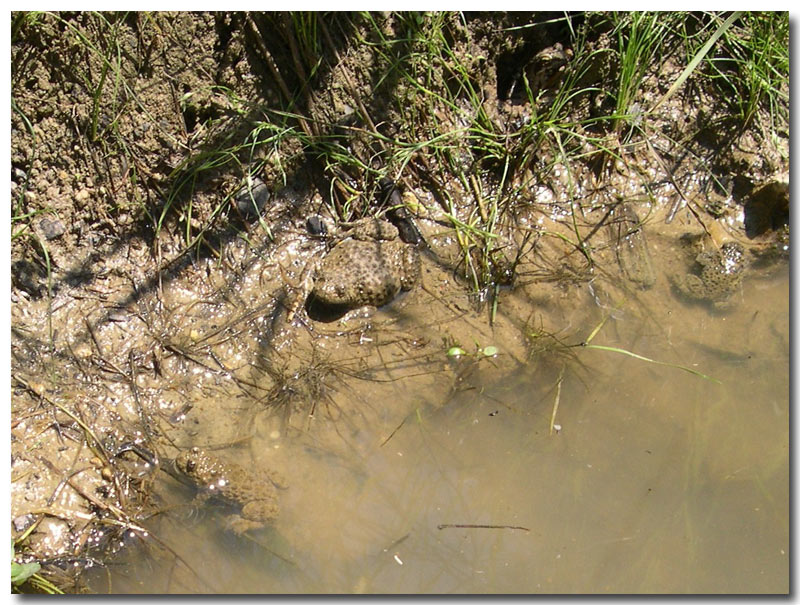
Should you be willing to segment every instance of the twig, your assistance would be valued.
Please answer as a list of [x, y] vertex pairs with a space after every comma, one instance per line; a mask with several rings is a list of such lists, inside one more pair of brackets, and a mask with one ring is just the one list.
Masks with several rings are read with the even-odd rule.
[[522, 530], [527, 532], [531, 529], [522, 526], [502, 525], [493, 525], [471, 524], [440, 524], [436, 527], [440, 530], [451, 528], [464, 528], [487, 529], [503, 529]]
[[550, 421], [549, 434], [552, 435], [554, 430], [555, 424], [555, 420], [560, 401], [561, 390], [565, 366], [563, 363], [557, 382], [557, 389], [553, 408]]

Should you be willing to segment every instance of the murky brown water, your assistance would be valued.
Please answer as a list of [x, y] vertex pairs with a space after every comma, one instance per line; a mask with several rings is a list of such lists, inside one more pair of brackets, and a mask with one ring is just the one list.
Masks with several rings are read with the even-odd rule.
[[[221, 508], [186, 505], [188, 491], [174, 487], [181, 503], [155, 520], [154, 533], [180, 557], [135, 545], [109, 578], [113, 592], [436, 593], [787, 592], [789, 584], [789, 306], [787, 275], [745, 281], [738, 306], [723, 315], [668, 299], [642, 315], [617, 311], [592, 340], [592, 344], [626, 349], [650, 358], [694, 368], [720, 381], [721, 385], [673, 367], [648, 363], [614, 352], [577, 346], [559, 354], [540, 354], [518, 370], [484, 359], [460, 381], [451, 382], [456, 368], [446, 366], [416, 380], [373, 383], [356, 380], [337, 390], [332, 400], [354, 402], [353, 408], [342, 408], [338, 422], [327, 421], [287, 439], [277, 439], [269, 419], [257, 420], [252, 452], [279, 452], [292, 480], [277, 525], [242, 539], [220, 530]], [[560, 376], [561, 384], [554, 435], [549, 429]], [[605, 316], [598, 307], [583, 336]], [[102, 572], [93, 588], [108, 591], [107, 576]], [[392, 401], [412, 402], [409, 415], [399, 403], [393, 415]]]

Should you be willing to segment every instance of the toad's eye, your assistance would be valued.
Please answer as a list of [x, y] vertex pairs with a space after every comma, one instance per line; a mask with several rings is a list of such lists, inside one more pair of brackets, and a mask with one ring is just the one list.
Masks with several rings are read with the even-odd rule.
[[195, 470], [196, 466], [196, 462], [192, 460], [188, 460], [186, 464], [186, 468], [187, 472], [192, 472]]

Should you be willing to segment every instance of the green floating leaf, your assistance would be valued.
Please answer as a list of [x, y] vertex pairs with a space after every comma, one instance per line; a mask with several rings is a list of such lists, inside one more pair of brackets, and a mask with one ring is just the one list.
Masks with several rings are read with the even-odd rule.
[[23, 583], [40, 570], [40, 564], [35, 562], [21, 564], [13, 561], [11, 563], [11, 582], [18, 585]]
[[449, 349], [448, 348], [447, 355], [450, 357], [459, 357], [465, 355], [466, 355], [466, 351], [460, 347], [456, 346], [454, 346]]
[[482, 350], [483, 355], [487, 356], [488, 357], [492, 357], [498, 354], [498, 350], [497, 347], [493, 346], [489, 345], [491, 346], [484, 347]]

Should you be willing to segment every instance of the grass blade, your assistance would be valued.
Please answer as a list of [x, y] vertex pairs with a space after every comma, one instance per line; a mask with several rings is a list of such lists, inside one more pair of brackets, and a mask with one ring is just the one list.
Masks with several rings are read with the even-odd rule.
[[685, 366], [651, 359], [623, 349], [608, 346], [587, 344], [583, 347], [594, 349], [609, 351], [626, 355], [642, 361], [675, 368], [688, 372], [704, 379], [712, 381], [718, 384], [723, 384], [720, 380], [709, 376]]
[[735, 11], [723, 22], [695, 56], [689, 63], [670, 88], [661, 98], [650, 111], [655, 111], [660, 105], [671, 97], [683, 84], [694, 71], [712, 47], [723, 34], [729, 29], [733, 22], [741, 16], [742, 11]]

